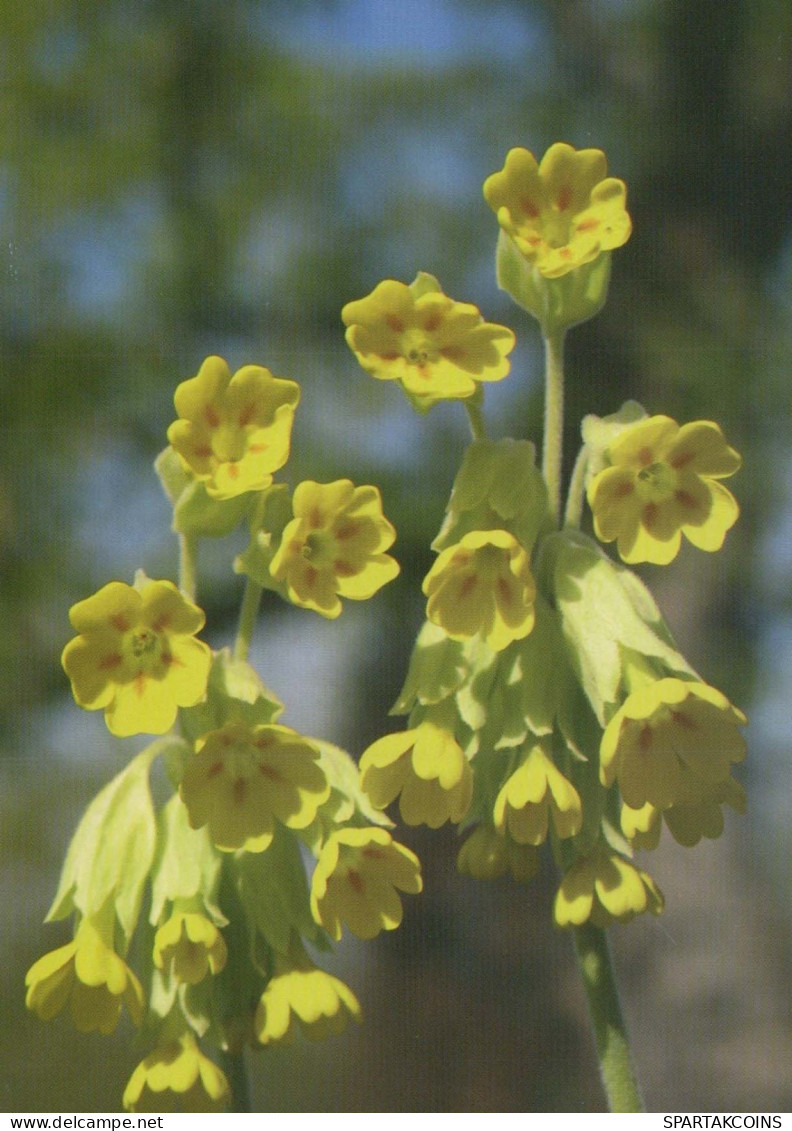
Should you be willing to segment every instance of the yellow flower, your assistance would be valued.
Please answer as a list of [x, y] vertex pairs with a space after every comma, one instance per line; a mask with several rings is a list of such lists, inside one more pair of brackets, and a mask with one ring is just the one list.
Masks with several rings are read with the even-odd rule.
[[507, 834], [502, 834], [481, 823], [460, 847], [457, 859], [458, 871], [475, 879], [494, 880], [510, 871], [516, 881], [526, 882], [535, 876], [539, 869], [539, 852], [535, 847], [525, 844], [518, 844]]
[[440, 400], [469, 398], [476, 390], [479, 382], [502, 380], [511, 367], [507, 356], [515, 346], [515, 335], [507, 327], [485, 322], [476, 306], [454, 301], [442, 293], [436, 279], [421, 273], [411, 286], [392, 280], [383, 281], [365, 298], [346, 304], [341, 313], [346, 327], [346, 339], [363, 369], [377, 379], [398, 381], [406, 393], [425, 408]]
[[399, 564], [385, 552], [395, 541], [395, 530], [384, 516], [379, 490], [373, 486], [355, 487], [350, 480], [343, 479], [327, 484], [305, 481], [296, 488], [292, 502], [294, 519], [285, 527], [280, 545], [271, 563], [270, 571], [274, 579], [285, 582], [289, 598], [294, 604], [312, 609], [331, 619], [339, 616], [342, 610], [341, 597], [359, 600], [367, 599], [399, 573]]
[[521, 756], [519, 765], [501, 788], [494, 805], [493, 818], [495, 829], [501, 833], [508, 832], [516, 843], [538, 846], [545, 841], [551, 815], [556, 835], [563, 839], [579, 833], [582, 822], [582, 809], [580, 797], [574, 787], [556, 767], [538, 742]]
[[213, 843], [224, 850], [243, 848], [250, 852], [260, 852], [268, 848], [273, 838], [275, 819], [292, 829], [306, 828], [314, 819], [318, 808], [329, 796], [330, 788], [324, 773], [318, 764], [319, 750], [308, 740], [289, 728], [275, 724], [250, 727], [232, 722], [208, 734], [196, 744], [196, 753], [187, 761], [179, 792], [187, 808], [190, 825], [196, 829], [206, 825]]
[[400, 794], [399, 808], [403, 820], [409, 825], [425, 824], [436, 829], [449, 820], [456, 823], [462, 820], [469, 809], [472, 797], [473, 777], [469, 762], [450, 731], [427, 720], [414, 729], [385, 736], [374, 743], [365, 751], [360, 761], [361, 785], [376, 808], [383, 809]]
[[109, 583], [92, 596], [74, 605], [69, 614], [72, 627], [80, 634], [65, 646], [61, 662], [70, 679], [77, 704], [89, 710], [104, 709], [108, 730], [120, 737], [141, 733], [164, 734], [175, 722], [178, 707], [194, 706], [205, 694], [212, 653], [207, 645], [193, 637], [204, 626], [204, 614], [170, 582], [145, 580], [140, 589], [118, 582]]
[[664, 902], [662, 894], [650, 877], [619, 855], [600, 846], [590, 856], [577, 860], [564, 876], [554, 904], [554, 918], [559, 927], [579, 926], [588, 921], [599, 927], [606, 927], [615, 922], [625, 923], [643, 911], [658, 914], [663, 910]]
[[361, 1010], [357, 998], [343, 982], [313, 965], [304, 953], [290, 961], [277, 955], [274, 973], [259, 1001], [254, 1018], [254, 1032], [261, 1045], [293, 1042], [298, 1028], [309, 1040], [322, 1040], [345, 1031], [350, 1018], [360, 1022]]
[[637, 810], [648, 802], [661, 810], [679, 803], [697, 802], [728, 778], [731, 764], [742, 761], [746, 754], [745, 740], [737, 728], [747, 722], [746, 717], [721, 693], [708, 685], [669, 677], [647, 685], [632, 693], [610, 721], [603, 734], [600, 750], [600, 779], [606, 787], [617, 779], [624, 803]]
[[224, 1109], [231, 1097], [228, 1081], [218, 1066], [201, 1052], [192, 1033], [186, 1032], [176, 1040], [154, 1050], [135, 1069], [124, 1092], [123, 1103], [125, 1109], [134, 1112], [171, 1112], [178, 1104], [187, 1113], [218, 1112]]
[[510, 533], [499, 529], [468, 532], [460, 541], [441, 552], [423, 582], [423, 592], [428, 598], [427, 619], [443, 628], [452, 639], [463, 640], [480, 633], [492, 651], [500, 651], [513, 641], [528, 636], [534, 625], [536, 588], [526, 551]]
[[244, 366], [232, 376], [226, 362], [212, 355], [204, 361], [197, 376], [177, 386], [174, 401], [179, 417], [168, 429], [168, 440], [187, 469], [205, 484], [208, 494], [218, 499], [229, 499], [246, 492], [264, 489], [271, 485], [273, 473], [284, 465], [288, 458], [294, 412], [299, 400], [299, 387], [295, 382], [274, 377], [268, 369], [253, 365]]
[[210, 973], [217, 974], [224, 968], [227, 958], [227, 948], [223, 937], [215, 924], [200, 913], [177, 911], [157, 930], [154, 941], [153, 956], [154, 965], [160, 970], [171, 970], [177, 982], [196, 985]]
[[732, 778], [728, 778], [709, 789], [683, 793], [684, 800], [662, 810], [648, 803], [637, 810], [623, 804], [621, 814], [621, 826], [624, 834], [637, 849], [655, 849], [660, 841], [662, 817], [676, 842], [686, 847], [695, 846], [702, 838], [715, 839], [722, 835], [724, 829], [723, 804], [728, 804], [740, 814], [745, 813], [746, 797], [744, 788]]
[[42, 1020], [50, 1020], [68, 1005], [75, 1025], [80, 1032], [98, 1031], [104, 1034], [113, 1032], [119, 1020], [122, 1004], [126, 1004], [133, 1022], [139, 1026], [142, 1020], [144, 1000], [142, 988], [137, 978], [114, 950], [98, 927], [90, 919], [82, 919], [72, 942], [45, 955], [32, 966], [26, 975], [26, 1006]]
[[314, 919], [337, 941], [342, 937], [342, 921], [354, 934], [363, 939], [373, 938], [383, 930], [394, 930], [401, 923], [403, 912], [399, 891], [415, 895], [422, 890], [419, 861], [413, 853], [393, 839], [386, 830], [377, 827], [340, 829], [331, 834], [321, 852], [312, 878], [311, 891], [311, 908]]
[[599, 254], [622, 246], [631, 234], [631, 220], [625, 209], [626, 189], [622, 180], [607, 176], [607, 162], [604, 153], [596, 149], [576, 150], [568, 144], [556, 143], [549, 148], [539, 165], [530, 151], [517, 147], [509, 151], [503, 169], [486, 178], [483, 188], [485, 199], [496, 214], [499, 224], [525, 257], [546, 278], [556, 278], [597, 258]]
[[735, 499], [719, 480], [735, 473], [742, 463], [737, 451], [728, 446], [718, 425], [705, 420], [679, 425], [668, 417], [660, 415], [642, 420], [620, 431], [605, 453], [610, 465], [593, 477], [588, 487], [588, 500], [593, 512], [596, 535], [604, 542], [617, 541], [618, 552], [626, 563], [668, 564], [679, 552], [682, 533], [696, 547], [710, 552], [721, 548], [726, 533], [738, 519], [739, 509]]

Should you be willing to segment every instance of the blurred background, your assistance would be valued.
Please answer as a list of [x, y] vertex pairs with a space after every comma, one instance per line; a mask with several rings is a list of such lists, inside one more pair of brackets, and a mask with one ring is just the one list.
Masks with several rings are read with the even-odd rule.
[[[518, 332], [512, 376], [486, 393], [489, 432], [539, 439], [541, 358], [536, 328], [494, 285], [495, 223], [480, 186], [515, 144], [540, 154], [555, 140], [605, 149], [612, 173], [626, 180], [635, 234], [615, 256], [611, 296], [603, 315], [569, 335], [568, 461], [572, 462], [584, 412], [611, 413], [629, 396], [677, 419], [716, 418], [746, 463], [732, 483], [744, 513], [718, 556], [685, 548], [672, 568], [643, 571], [690, 662], [750, 714], [747, 817], [728, 815], [726, 836], [688, 851], [668, 842], [645, 862], [667, 895], [667, 913], [611, 932], [648, 1110], [792, 1111], [790, 700], [792, 696], [792, 454], [789, 386], [792, 355], [792, 9], [787, 0], [199, 0], [4, 0], [0, 7], [0, 254], [0, 901], [0, 1109], [11, 1111], [118, 1111], [123, 1085], [140, 1055], [123, 1026], [113, 1038], [75, 1035], [64, 1018], [45, 1025], [24, 1011], [23, 973], [41, 953], [67, 941], [66, 925], [42, 926], [69, 838], [86, 803], [140, 746], [108, 738], [99, 718], [75, 708], [59, 663], [70, 605], [111, 579], [130, 581], [137, 566], [155, 577], [175, 577], [176, 546], [151, 462], [164, 445], [174, 390], [211, 352], [300, 381], [303, 390], [287, 477], [378, 482], [399, 535], [400, 579], [334, 623], [266, 597], [252, 659], [287, 705], [284, 722], [359, 753], [385, 730], [422, 612], [419, 584], [468, 433], [463, 409], [445, 404], [419, 420], [396, 388], [366, 378], [345, 345], [339, 310], [388, 276], [409, 283], [419, 269], [436, 274], [447, 293]], [[365, 1025], [333, 1041], [251, 1058], [256, 1108], [273, 1111], [600, 1111], [604, 1106], [569, 938], [549, 926], [555, 879], [549, 872], [530, 886], [476, 884], [455, 874], [456, 833], [401, 832], [425, 863], [426, 894], [408, 901], [403, 928], [370, 944], [342, 943], [332, 963], [363, 1001]], [[229, 567], [241, 540], [202, 544], [199, 592], [215, 646], [230, 641], [242, 586]]]

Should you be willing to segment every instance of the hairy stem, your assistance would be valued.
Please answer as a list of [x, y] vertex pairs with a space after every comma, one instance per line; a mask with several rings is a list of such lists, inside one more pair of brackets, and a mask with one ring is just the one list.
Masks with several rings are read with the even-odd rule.
[[235, 1113], [248, 1113], [252, 1111], [248, 1075], [243, 1052], [233, 1053], [225, 1051], [220, 1053], [221, 1065], [230, 1086], [233, 1098], [230, 1110]]
[[577, 959], [586, 992], [603, 1084], [610, 1111], [620, 1113], [645, 1111], [630, 1049], [629, 1040], [620, 1005], [606, 934], [603, 929], [587, 924], [574, 929]]
[[561, 507], [561, 482], [564, 410], [564, 386], [563, 353], [565, 330], [545, 337], [545, 412], [542, 463], [542, 469], [549, 493], [550, 511], [556, 522], [560, 521]]
[[179, 541], [179, 587], [188, 599], [194, 602], [196, 598], [197, 588], [196, 570], [197, 558], [197, 539], [193, 536], [181, 533], [178, 535]]

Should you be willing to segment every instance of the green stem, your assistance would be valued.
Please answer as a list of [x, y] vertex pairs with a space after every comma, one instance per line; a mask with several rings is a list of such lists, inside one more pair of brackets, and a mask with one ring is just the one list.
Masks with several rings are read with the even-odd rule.
[[246, 660], [248, 656], [253, 631], [263, 591], [263, 587], [248, 576], [241, 606], [233, 654], [235, 659]]
[[464, 401], [469, 421], [473, 440], [480, 440], [486, 438], [486, 428], [480, 403], [474, 403], [470, 400]]
[[233, 1053], [225, 1051], [220, 1053], [221, 1065], [230, 1086], [233, 1098], [231, 1111], [235, 1113], [248, 1113], [252, 1112], [248, 1076], [243, 1052]]
[[179, 541], [179, 588], [191, 601], [195, 602], [197, 590], [197, 575], [196, 571], [197, 555], [197, 539], [193, 536], [181, 533], [178, 535]]
[[564, 386], [563, 351], [565, 330], [545, 336], [545, 412], [542, 462], [542, 470], [548, 488], [550, 511], [556, 522], [560, 521], [561, 505], [561, 481], [564, 409]]
[[644, 1112], [644, 1107], [632, 1059], [627, 1031], [622, 1014], [605, 931], [588, 923], [574, 930], [575, 942], [578, 964], [585, 987], [604, 1089], [611, 1112]]
[[589, 457], [589, 448], [584, 443], [579, 452], [573, 470], [567, 497], [564, 525], [579, 529], [582, 517], [585, 480]]

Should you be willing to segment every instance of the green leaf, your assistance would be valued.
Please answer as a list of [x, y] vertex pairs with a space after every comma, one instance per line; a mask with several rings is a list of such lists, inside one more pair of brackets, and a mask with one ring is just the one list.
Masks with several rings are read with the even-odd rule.
[[282, 826], [276, 824], [274, 837], [269, 847], [262, 853], [239, 853], [229, 861], [229, 868], [236, 878], [238, 895], [249, 919], [257, 928], [272, 948], [284, 954], [288, 953], [292, 929], [313, 942], [320, 942], [323, 933], [314, 921], [310, 910], [309, 889], [298, 841], [294, 835]]
[[469, 669], [464, 642], [452, 640], [441, 627], [427, 621], [421, 629], [414, 645], [405, 682], [397, 701], [391, 710], [390, 714], [409, 714], [417, 702], [425, 705], [439, 702], [461, 686]]
[[200, 537], [223, 537], [234, 531], [248, 515], [256, 502], [257, 492], [247, 492], [233, 498], [220, 500], [209, 496], [203, 482], [193, 479], [185, 488], [174, 505], [173, 529], [178, 533]]
[[47, 916], [48, 921], [64, 918], [76, 909], [84, 916], [96, 916], [112, 898], [120, 926], [128, 943], [137, 923], [144, 889], [154, 858], [156, 839], [156, 819], [149, 783], [150, 768], [154, 758], [171, 742], [180, 740], [169, 737], [153, 743], [130, 762], [90, 803], [78, 826], [65, 859], [57, 893]]
[[205, 700], [193, 707], [181, 709], [180, 717], [185, 735], [192, 743], [229, 722], [242, 722], [249, 726], [267, 725], [277, 720], [283, 709], [283, 705], [276, 695], [265, 685], [253, 667], [246, 661], [235, 659], [227, 647], [215, 654], [210, 672]]
[[226, 921], [217, 903], [217, 892], [222, 864], [222, 857], [212, 844], [205, 827], [197, 830], [190, 827], [186, 808], [179, 796], [174, 794], [159, 813], [157, 853], [152, 873], [152, 887], [150, 923], [158, 925], [167, 903], [198, 896], [218, 927], [225, 925]]
[[270, 573], [270, 565], [280, 545], [284, 529], [293, 517], [291, 495], [286, 484], [277, 484], [268, 489], [264, 498], [260, 524], [251, 530], [251, 537], [247, 548], [234, 559], [233, 567], [235, 572], [248, 576], [258, 584], [277, 593], [287, 600], [287, 588], [284, 582], [276, 581]]

